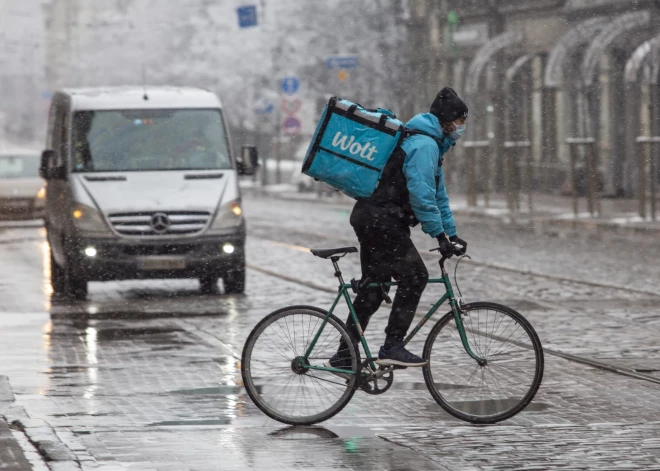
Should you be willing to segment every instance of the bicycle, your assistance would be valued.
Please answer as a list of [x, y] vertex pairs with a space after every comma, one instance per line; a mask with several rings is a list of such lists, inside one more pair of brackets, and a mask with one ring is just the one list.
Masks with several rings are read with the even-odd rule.
[[[338, 264], [340, 258], [358, 251], [354, 246], [334, 249], [311, 249], [312, 255], [331, 260], [339, 283], [338, 293], [329, 311], [311, 306], [291, 306], [274, 311], [259, 322], [248, 336], [242, 353], [241, 370], [244, 385], [251, 399], [261, 411], [275, 420], [292, 425], [311, 425], [331, 418], [345, 407], [358, 389], [370, 394], [382, 394], [392, 386], [394, 370], [401, 367], [377, 365], [358, 322], [349, 291], [357, 292], [361, 289], [380, 289], [386, 301], [391, 303], [384, 287], [397, 286], [397, 282], [362, 284], [353, 279], [350, 283], [345, 283]], [[491, 424], [513, 417], [532, 401], [542, 381], [544, 365], [543, 350], [538, 336], [529, 322], [515, 310], [499, 304], [487, 302], [464, 304], [461, 296], [456, 298], [445, 266], [446, 256], [439, 260], [442, 277], [428, 280], [429, 285], [443, 284], [446, 291], [404, 340], [407, 345], [446, 300], [452, 309], [438, 320], [426, 340], [422, 357], [430, 361], [423, 367], [424, 380], [431, 395], [444, 410], [455, 417], [476, 424]], [[354, 339], [347, 330], [345, 324], [332, 313], [343, 297], [359, 333], [359, 339]], [[329, 367], [326, 363], [336, 351], [340, 339], [344, 340], [350, 356], [351, 369]], [[367, 358], [361, 361], [358, 340]]]

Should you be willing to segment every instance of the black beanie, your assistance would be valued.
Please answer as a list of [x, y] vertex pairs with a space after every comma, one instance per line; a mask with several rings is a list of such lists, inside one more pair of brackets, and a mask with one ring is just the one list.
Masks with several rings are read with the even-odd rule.
[[450, 122], [462, 117], [468, 117], [468, 109], [466, 104], [461, 100], [453, 89], [449, 87], [444, 87], [437, 95], [432, 104], [429, 112], [433, 114], [438, 118], [440, 122]]

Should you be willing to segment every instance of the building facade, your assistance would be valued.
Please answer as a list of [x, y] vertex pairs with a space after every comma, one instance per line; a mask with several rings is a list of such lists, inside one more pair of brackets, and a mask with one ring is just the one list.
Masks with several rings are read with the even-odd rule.
[[[547, 191], [559, 191], [567, 186], [572, 152], [579, 175], [596, 171], [600, 192], [614, 196], [633, 195], [639, 185], [639, 165], [647, 165], [639, 156], [638, 136], [657, 136], [656, 88], [660, 59], [659, 47], [660, 23], [658, 4], [651, 0], [466, 0], [459, 2], [424, 0], [412, 2], [409, 35], [415, 79], [417, 100], [413, 112], [424, 111], [441, 85], [450, 84], [465, 97], [471, 110], [467, 146], [478, 142], [491, 166], [489, 172], [479, 174], [493, 188], [504, 188], [508, 173], [522, 174], [525, 159], [531, 159], [531, 184]], [[589, 166], [589, 147], [595, 146], [594, 168]], [[516, 161], [509, 167], [512, 154]], [[465, 174], [464, 168], [455, 175]]]

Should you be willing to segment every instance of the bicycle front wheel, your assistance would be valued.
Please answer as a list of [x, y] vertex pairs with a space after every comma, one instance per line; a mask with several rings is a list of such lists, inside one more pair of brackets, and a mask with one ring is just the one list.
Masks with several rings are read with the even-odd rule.
[[510, 308], [494, 303], [480, 302], [466, 305], [464, 309], [463, 323], [469, 346], [474, 354], [485, 361], [480, 364], [467, 353], [463, 345], [453, 314], [448, 312], [433, 328], [424, 346], [424, 358], [429, 360], [423, 371], [426, 384], [433, 397], [443, 409], [457, 418], [474, 423], [482, 424], [493, 423], [508, 419], [524, 409], [533, 399], [542, 381], [544, 360], [541, 343], [535, 331], [522, 315]]
[[330, 315], [306, 362], [302, 359], [327, 315], [327, 311], [309, 306], [293, 306], [278, 310], [268, 315], [253, 329], [246, 342], [242, 356], [241, 368], [244, 385], [250, 397], [260, 410], [273, 419], [292, 425], [309, 425], [329, 419], [343, 409], [355, 392], [356, 374], [348, 374], [344, 378], [327, 371], [309, 367], [323, 367], [338, 350], [340, 339], [344, 341], [344, 354], [350, 362], [352, 373], [357, 372], [360, 361], [357, 347], [341, 321], [335, 315]]

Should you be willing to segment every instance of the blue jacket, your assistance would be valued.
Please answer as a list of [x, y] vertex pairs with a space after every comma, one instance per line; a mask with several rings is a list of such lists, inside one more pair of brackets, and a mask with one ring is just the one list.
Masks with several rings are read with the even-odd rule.
[[[420, 222], [423, 231], [433, 237], [445, 232], [449, 236], [456, 236], [456, 229], [445, 185], [442, 167], [438, 164], [449, 148], [454, 145], [454, 141], [448, 137], [443, 135], [438, 118], [430, 113], [423, 113], [415, 116], [405, 124], [408, 129], [419, 130], [443, 140], [440, 146], [430, 137], [422, 135], [414, 135], [407, 138], [401, 146], [406, 154], [403, 167], [403, 172], [405, 176], [412, 209], [415, 216]], [[436, 175], [439, 179], [436, 189]]]

